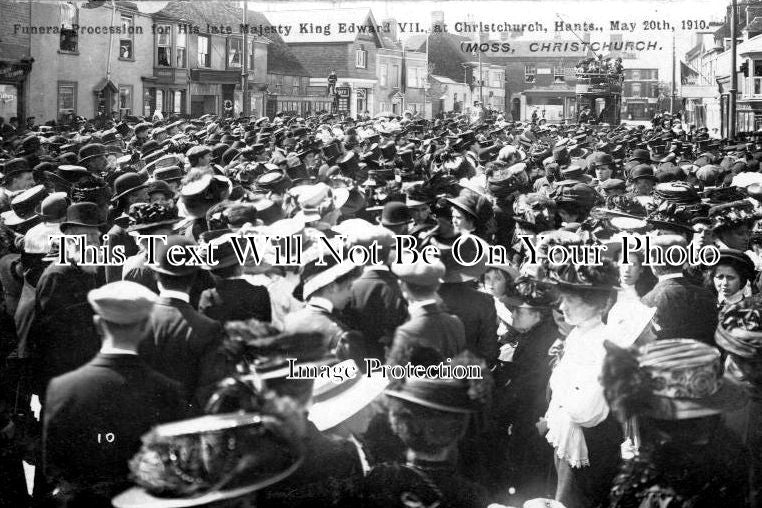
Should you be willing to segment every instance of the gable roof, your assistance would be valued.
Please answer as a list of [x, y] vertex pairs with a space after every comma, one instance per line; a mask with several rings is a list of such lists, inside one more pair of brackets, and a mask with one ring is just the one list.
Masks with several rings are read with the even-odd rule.
[[[216, 26], [222, 25], [231, 26], [235, 34], [240, 34], [239, 28], [243, 19], [243, 11], [233, 2], [214, 2], [177, 0], [168, 3], [163, 9], [157, 12], [154, 16], [174, 19], [201, 26], [208, 24]], [[302, 76], [309, 76], [309, 74], [277, 33], [260, 36], [250, 32], [248, 36], [253, 40], [257, 41], [268, 42], [267, 67], [268, 73]], [[271, 25], [270, 21], [260, 12], [249, 10], [247, 14], [247, 23], [252, 27], [263, 25]]]
[[[271, 11], [264, 13], [273, 25], [288, 25], [293, 28], [288, 35], [284, 35], [283, 39], [286, 44], [321, 43], [349, 43], [354, 41], [361, 32], [345, 30], [344, 32], [339, 32], [339, 26], [343, 24], [348, 27], [357, 26], [366, 33], [372, 34], [376, 40], [377, 46], [382, 47], [381, 34], [376, 31], [378, 24], [369, 8], [354, 8], [346, 9], [333, 9], [293, 10]], [[309, 33], [309, 30], [316, 30], [323, 29], [329, 26], [329, 33]], [[300, 29], [303, 25], [308, 33], [301, 33]]]

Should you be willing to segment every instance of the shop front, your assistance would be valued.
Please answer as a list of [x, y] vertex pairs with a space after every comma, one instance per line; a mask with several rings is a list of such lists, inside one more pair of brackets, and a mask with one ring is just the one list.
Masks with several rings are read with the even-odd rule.
[[153, 78], [148, 82], [144, 77], [144, 115], [150, 116], [159, 111], [165, 118], [171, 115], [188, 116], [188, 104], [189, 74], [186, 69], [176, 68], [155, 67]]
[[26, 117], [25, 102], [25, 93], [26, 81], [32, 66], [32, 61], [10, 62], [0, 60], [0, 115], [8, 122], [10, 118], [15, 117], [22, 119], [21, 124]]
[[574, 91], [570, 90], [544, 90], [535, 89], [522, 91], [523, 105], [521, 108], [521, 119], [530, 120], [536, 112], [538, 120], [544, 119], [550, 123], [554, 123], [574, 118], [576, 107], [576, 103]]
[[240, 85], [241, 75], [239, 71], [192, 69], [190, 73], [190, 113], [192, 117], [198, 117], [207, 114], [213, 114], [220, 115], [224, 113], [226, 101], [230, 101], [231, 106], [235, 103], [237, 94], [239, 106], [241, 102], [240, 87], [237, 91], [235, 87]]

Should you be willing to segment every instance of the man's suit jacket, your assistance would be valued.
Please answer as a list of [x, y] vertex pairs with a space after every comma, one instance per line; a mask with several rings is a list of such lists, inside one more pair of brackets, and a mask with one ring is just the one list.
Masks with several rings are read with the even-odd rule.
[[36, 286], [34, 313], [30, 324], [28, 340], [30, 349], [30, 356], [36, 360], [38, 366], [35, 370], [36, 382], [35, 388], [40, 395], [50, 379], [80, 367], [93, 358], [100, 348], [100, 340], [93, 324], [93, 311], [87, 300], [87, 293], [101, 284], [99, 277], [76, 266], [51, 264], [45, 269]]
[[[155, 273], [147, 263], [146, 254], [142, 252], [128, 258], [122, 266], [122, 280], [134, 282], [143, 285], [152, 291], [158, 294], [159, 290], [154, 274]], [[201, 293], [205, 290], [214, 287], [214, 280], [207, 270], [202, 270], [196, 277], [189, 293], [191, 307], [198, 308]]]
[[178, 299], [162, 297], [157, 300], [150, 317], [151, 334], [141, 342], [139, 349], [140, 356], [153, 368], [162, 374], [181, 383], [188, 399], [196, 411], [201, 411], [212, 392], [215, 384], [230, 373], [225, 357], [220, 349], [224, 332], [221, 324], [199, 313], [187, 303]]
[[716, 298], [711, 291], [692, 283], [684, 277], [660, 280], [651, 291], [642, 297], [641, 302], [649, 307], [656, 307], [656, 313], [654, 317], [657, 339], [684, 338], [691, 338], [714, 346], [714, 334], [718, 320], [718, 312]]
[[[125, 229], [115, 224], [107, 233], [107, 245], [112, 249], [118, 246], [122, 246], [125, 256], [129, 257], [138, 253], [138, 248], [134, 239], [129, 235]], [[122, 267], [118, 265], [105, 267], [106, 283], [122, 280]]]
[[353, 282], [351, 299], [343, 314], [350, 325], [363, 333], [366, 341], [365, 347], [367, 356], [383, 359], [385, 352], [384, 347], [390, 345], [395, 329], [407, 319], [407, 306], [398, 285], [397, 278], [390, 271], [370, 270], [365, 272]]
[[90, 362], [75, 370], [52, 379], [48, 388], [44, 414], [43, 442], [44, 468], [47, 476], [54, 483], [61, 480], [88, 487], [100, 482], [119, 483], [126, 482], [128, 475], [128, 462], [141, 446], [140, 437], [154, 425], [183, 418], [185, 414], [185, 406], [179, 384], [154, 371], [136, 355], [98, 353]]
[[200, 296], [198, 310], [206, 316], [222, 323], [235, 320], [245, 320], [253, 318], [265, 322], [271, 322], [271, 304], [268, 289], [262, 286], [253, 285], [242, 279], [216, 279], [214, 288], [206, 289]]
[[445, 358], [452, 358], [466, 348], [466, 340], [464, 326], [458, 317], [447, 313], [437, 304], [433, 303], [410, 309], [410, 319], [396, 329], [392, 346], [388, 358], [388, 363], [393, 365], [404, 364], [411, 361], [411, 355], [415, 355], [415, 348], [424, 347], [436, 349]]
[[458, 317], [464, 325], [466, 340], [466, 349], [483, 357], [489, 366], [496, 361], [498, 354], [497, 331], [497, 314], [495, 305], [491, 296], [476, 289], [471, 282], [442, 284], [438, 292], [443, 301], [445, 310]]

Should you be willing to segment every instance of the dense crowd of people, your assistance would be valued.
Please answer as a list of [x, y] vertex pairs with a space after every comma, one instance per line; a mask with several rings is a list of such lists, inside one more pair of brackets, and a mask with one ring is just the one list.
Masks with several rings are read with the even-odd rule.
[[[433, 121], [405, 116], [357, 120], [330, 114], [301, 118], [278, 113], [274, 118], [171, 118], [153, 121], [131, 116], [96, 128], [82, 118], [67, 126], [29, 124], [1, 130], [0, 335], [0, 506], [138, 507], [187, 506], [441, 506], [689, 507], [758, 506], [762, 463], [762, 280], [762, 232], [756, 225], [762, 210], [762, 133], [746, 133], [731, 144], [666, 114], [650, 127], [509, 122], [496, 113], [474, 117], [452, 114]], [[468, 367], [476, 376], [390, 376], [372, 372], [368, 365]], [[378, 248], [378, 262], [363, 265], [318, 253], [323, 246]], [[437, 260], [402, 262], [399, 235], [409, 235], [418, 248], [436, 246]], [[713, 248], [718, 256], [658, 264], [648, 260], [670, 253]], [[577, 252], [605, 245], [599, 262], [556, 258], [551, 251]], [[27, 488], [23, 462], [35, 466], [32, 495]], [[241, 263], [247, 238], [262, 249]]]

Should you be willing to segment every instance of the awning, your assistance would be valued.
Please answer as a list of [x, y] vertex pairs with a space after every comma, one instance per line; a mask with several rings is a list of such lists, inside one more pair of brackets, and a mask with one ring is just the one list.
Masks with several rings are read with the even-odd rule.
[[107, 89], [113, 93], [118, 92], [118, 87], [110, 80], [105, 79], [107, 78], [102, 78], [94, 88], [94, 92], [101, 92]]

